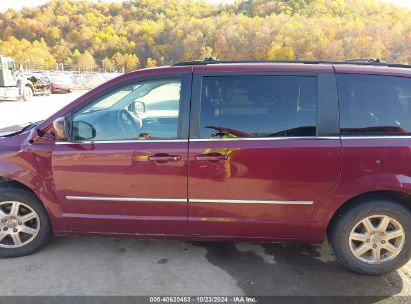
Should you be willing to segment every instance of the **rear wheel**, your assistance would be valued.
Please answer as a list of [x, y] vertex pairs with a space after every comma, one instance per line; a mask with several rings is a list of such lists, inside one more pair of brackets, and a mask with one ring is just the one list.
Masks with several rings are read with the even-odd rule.
[[410, 210], [393, 200], [377, 198], [371, 200], [363, 201], [339, 214], [329, 232], [329, 237], [335, 256], [340, 263], [352, 271], [363, 274], [374, 275], [380, 275], [397, 269], [404, 265], [411, 258], [411, 214]]
[[0, 190], [0, 257], [15, 257], [27, 255], [35, 252], [47, 243], [51, 235], [51, 226], [47, 214], [39, 200], [31, 193], [25, 190], [14, 188], [5, 188]]

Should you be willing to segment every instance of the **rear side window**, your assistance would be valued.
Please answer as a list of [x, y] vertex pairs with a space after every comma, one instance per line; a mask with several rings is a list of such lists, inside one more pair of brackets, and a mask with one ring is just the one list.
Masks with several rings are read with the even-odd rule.
[[317, 110], [317, 77], [293, 76], [211, 76], [203, 78], [201, 103], [200, 138], [275, 137], [315, 136], [316, 132]]
[[401, 77], [366, 75], [340, 74], [337, 77], [340, 107], [340, 131], [342, 135], [352, 135], [356, 136], [367, 135], [407, 135], [411, 134], [411, 79]]

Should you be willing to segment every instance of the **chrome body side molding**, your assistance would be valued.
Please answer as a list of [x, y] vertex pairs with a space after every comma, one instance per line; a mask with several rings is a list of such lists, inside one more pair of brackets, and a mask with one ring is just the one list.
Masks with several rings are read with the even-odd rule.
[[112, 197], [90, 196], [66, 196], [67, 201], [68, 200], [99, 201], [108, 201], [131, 202], [145, 202], [149, 203], [154, 202], [159, 202], [188, 203], [203, 203], [226, 204], [261, 204], [284, 205], [312, 205], [314, 201], [306, 201], [266, 200], [252, 200], [212, 199], [208, 199], [194, 198], [188, 200], [184, 198], [151, 198], [129, 197]]

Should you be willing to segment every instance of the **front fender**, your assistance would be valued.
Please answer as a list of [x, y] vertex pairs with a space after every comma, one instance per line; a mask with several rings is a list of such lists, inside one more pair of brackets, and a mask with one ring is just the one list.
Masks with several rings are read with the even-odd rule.
[[62, 211], [54, 191], [52, 179], [45, 178], [34, 171], [28, 168], [9, 161], [0, 159], [0, 177], [20, 183], [30, 189], [42, 202], [48, 214], [54, 230], [59, 231], [63, 231], [67, 230], [65, 221], [62, 215]]

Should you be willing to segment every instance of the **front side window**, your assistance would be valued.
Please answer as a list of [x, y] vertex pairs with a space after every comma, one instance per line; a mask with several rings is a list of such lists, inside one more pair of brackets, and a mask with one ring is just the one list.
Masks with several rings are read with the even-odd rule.
[[180, 79], [162, 79], [126, 85], [111, 92], [98, 99], [73, 115], [72, 122], [72, 138], [76, 141], [88, 140], [99, 141], [128, 140], [175, 139], [178, 137], [178, 122], [180, 103], [180, 97], [181, 83]]
[[317, 108], [317, 77], [292, 76], [211, 76], [204, 78], [202, 88], [200, 124], [200, 138], [273, 137], [285, 137], [316, 136]]
[[343, 135], [359, 136], [364, 135], [406, 135], [411, 133], [411, 79], [399, 77], [387, 76], [365, 75], [339, 74], [337, 77], [340, 108], [340, 133]]

